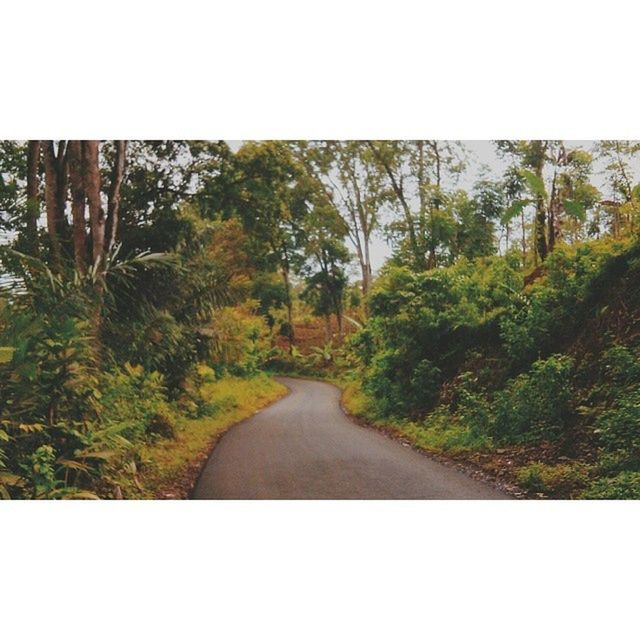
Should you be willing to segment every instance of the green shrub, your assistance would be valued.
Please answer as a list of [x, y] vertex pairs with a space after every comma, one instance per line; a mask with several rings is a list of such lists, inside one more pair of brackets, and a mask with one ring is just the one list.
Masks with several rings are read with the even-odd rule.
[[458, 377], [458, 384], [455, 401], [456, 407], [456, 414], [461, 424], [477, 434], [489, 435], [492, 431], [493, 420], [494, 420], [492, 408], [486, 396], [476, 391], [475, 389], [477, 382], [474, 376], [471, 373], [467, 372]]
[[542, 493], [552, 496], [569, 497], [586, 485], [589, 477], [589, 467], [583, 463], [549, 465], [541, 463], [531, 463], [518, 470], [516, 477], [519, 484], [530, 493]]
[[0, 424], [0, 498], [41, 498], [96, 497], [89, 491], [95, 481], [102, 473], [109, 461], [118, 456], [131, 445], [121, 434], [122, 426], [118, 425], [103, 426], [96, 423], [67, 423], [61, 422], [50, 425], [39, 423], [12, 423], [4, 419]]
[[426, 418], [424, 422], [416, 427], [412, 435], [418, 445], [430, 450], [455, 452], [480, 450], [490, 448], [492, 443], [489, 436], [473, 426], [460, 421], [455, 416], [451, 415], [445, 407], [439, 407]]
[[640, 471], [640, 457], [631, 455], [627, 452], [610, 452], [602, 451], [598, 457], [596, 464], [594, 465], [595, 475], [600, 476], [613, 476], [625, 471]]
[[561, 436], [566, 427], [566, 422], [570, 409], [571, 391], [570, 380], [574, 362], [569, 356], [553, 356], [547, 359], [535, 362], [529, 372], [518, 376], [510, 381], [503, 390], [496, 394], [494, 402], [495, 418], [493, 429], [496, 439], [507, 442], [526, 442], [544, 439], [554, 439]]
[[359, 355], [366, 391], [379, 405], [381, 413], [419, 417], [436, 407], [443, 381], [456, 372], [463, 363], [467, 352], [495, 342], [499, 338], [497, 318], [505, 309], [521, 285], [516, 266], [510, 259], [494, 257], [471, 261], [463, 259], [450, 267], [415, 274], [405, 268], [387, 267], [376, 283], [369, 299], [370, 316], [365, 327], [351, 342], [351, 348]]
[[278, 348], [274, 348], [271, 352], [265, 367], [270, 371], [275, 373], [290, 374], [304, 376], [322, 376], [327, 374], [327, 368], [319, 368], [316, 366], [317, 358], [314, 354], [308, 356], [301, 353], [297, 347], [293, 346], [291, 352], [286, 349]]
[[213, 416], [218, 410], [217, 403], [212, 400], [207, 392], [207, 388], [216, 382], [211, 380], [210, 368], [200, 366], [191, 369], [184, 379], [180, 386], [180, 394], [176, 400], [176, 404], [179, 410], [191, 418], [199, 418], [207, 416]]
[[619, 395], [612, 407], [601, 414], [596, 421], [596, 432], [605, 448], [611, 452], [617, 452], [637, 457], [640, 453], [640, 385], [627, 390]]
[[150, 416], [147, 427], [147, 432], [162, 438], [175, 438], [176, 432], [176, 420], [173, 413], [165, 408], [161, 408]]
[[104, 338], [112, 353], [116, 362], [130, 362], [141, 366], [148, 371], [157, 371], [163, 373], [168, 392], [172, 393], [179, 387], [186, 372], [195, 365], [198, 359], [197, 345], [198, 337], [190, 327], [178, 321], [170, 312], [142, 304], [137, 318], [132, 319], [127, 317], [125, 322], [110, 321], [105, 327]]
[[166, 397], [166, 388], [163, 376], [157, 372], [148, 372], [140, 365], [134, 366], [128, 363], [121, 368], [104, 374], [102, 385], [102, 395], [100, 401], [102, 418], [108, 424], [117, 424], [122, 426], [123, 436], [132, 439], [140, 438], [147, 434], [153, 417], [160, 412], [166, 415], [170, 414], [171, 410]]
[[611, 478], [602, 478], [596, 481], [585, 491], [581, 495], [582, 498], [591, 499], [640, 499], [640, 472], [635, 472], [625, 471]]
[[559, 349], [567, 339], [572, 337], [583, 317], [583, 303], [588, 299], [607, 266], [620, 251], [624, 250], [624, 245], [613, 245], [607, 242], [594, 242], [573, 247], [557, 247], [544, 263], [541, 275], [528, 290], [513, 297], [507, 313], [500, 318], [501, 336], [507, 353], [512, 361], [520, 365], [525, 365], [540, 357]]
[[215, 371], [210, 367], [206, 365], [201, 363], [196, 368], [197, 373], [203, 383], [212, 383], [216, 381], [217, 377]]
[[270, 336], [267, 323], [257, 312], [257, 302], [249, 301], [243, 304], [217, 310], [206, 329], [200, 332], [206, 338], [201, 345], [206, 361], [211, 364], [219, 375], [228, 373], [234, 376], [254, 376], [271, 356]]
[[635, 383], [640, 382], [640, 355], [637, 349], [632, 349], [626, 346], [620, 345], [615, 345], [603, 353], [601, 357], [603, 373], [608, 383], [612, 385], [623, 386]]
[[51, 423], [60, 420], [81, 420], [94, 418], [97, 381], [88, 322], [82, 318], [53, 316], [48, 318], [36, 316], [29, 311], [14, 314], [10, 335], [15, 345], [10, 362], [0, 368], [0, 415], [14, 421]]

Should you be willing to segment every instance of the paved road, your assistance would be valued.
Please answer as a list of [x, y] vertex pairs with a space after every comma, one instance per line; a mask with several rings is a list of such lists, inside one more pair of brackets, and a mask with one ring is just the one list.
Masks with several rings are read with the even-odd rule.
[[208, 461], [194, 491], [194, 498], [257, 499], [503, 499], [508, 497], [491, 486], [469, 477], [456, 469], [445, 466], [379, 433], [355, 424], [340, 410], [340, 391], [328, 383], [286, 378], [280, 380], [291, 389], [288, 396], [232, 428], [219, 442]]

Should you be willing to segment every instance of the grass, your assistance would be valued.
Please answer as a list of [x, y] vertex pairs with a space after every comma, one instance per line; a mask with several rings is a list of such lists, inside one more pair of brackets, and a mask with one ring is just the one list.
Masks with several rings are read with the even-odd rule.
[[10, 361], [13, 353], [13, 348], [11, 347], [0, 347], [0, 364], [6, 363]]
[[342, 403], [348, 413], [363, 420], [367, 424], [408, 442], [416, 448], [480, 468], [491, 476], [506, 481], [512, 489], [518, 488], [519, 494], [534, 497], [574, 498], [579, 497], [640, 497], [640, 473], [616, 476], [615, 480], [601, 481], [592, 491], [583, 491], [592, 482], [593, 468], [589, 465], [579, 461], [548, 464], [530, 460], [531, 456], [535, 458], [544, 451], [535, 447], [529, 452], [526, 447], [511, 447], [499, 448], [487, 437], [477, 433], [461, 424], [446, 410], [435, 410], [422, 422], [383, 417], [376, 413], [374, 404], [363, 391], [358, 381], [336, 381], [343, 390]]
[[265, 374], [250, 379], [228, 378], [205, 384], [203, 388], [204, 396], [219, 408], [214, 415], [197, 418], [179, 418], [175, 439], [163, 439], [154, 443], [141, 445], [137, 452], [138, 463], [129, 465], [116, 476], [113, 483], [120, 487], [124, 498], [141, 499], [166, 498], [171, 499], [187, 498], [196, 481], [202, 467], [218, 438], [234, 424], [250, 416], [287, 393], [286, 387]]
[[422, 422], [382, 417], [376, 411], [372, 402], [363, 391], [359, 382], [354, 380], [345, 381], [333, 380], [343, 390], [342, 403], [346, 411], [351, 415], [362, 420], [365, 424], [410, 444], [417, 449], [466, 465], [472, 465], [474, 469], [481, 469], [488, 476], [500, 481], [501, 487], [515, 490], [515, 482], [507, 476], [507, 485], [502, 480], [501, 466], [494, 468], [492, 444], [489, 438], [461, 425], [445, 411], [435, 411]]
[[343, 388], [342, 403], [349, 414], [362, 419], [375, 427], [401, 437], [420, 449], [436, 453], [448, 453], [453, 454], [481, 450], [485, 449], [491, 445], [490, 441], [452, 421], [451, 417], [435, 410], [424, 423], [420, 423], [408, 420], [383, 418], [376, 414], [375, 410], [358, 382], [353, 381], [345, 382], [333, 381]]

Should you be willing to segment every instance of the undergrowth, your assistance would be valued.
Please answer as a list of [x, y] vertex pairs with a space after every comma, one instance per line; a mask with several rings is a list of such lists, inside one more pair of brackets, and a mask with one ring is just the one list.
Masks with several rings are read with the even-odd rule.
[[235, 423], [248, 417], [265, 406], [286, 394], [286, 387], [265, 374], [260, 374], [252, 378], [239, 378], [229, 377], [204, 383], [201, 393], [212, 408], [208, 414], [198, 417], [178, 417], [173, 438], [142, 444], [131, 461], [117, 472], [106, 488], [112, 496], [121, 493], [124, 498], [148, 499], [153, 498], [183, 498], [187, 497], [205, 460], [217, 438]]

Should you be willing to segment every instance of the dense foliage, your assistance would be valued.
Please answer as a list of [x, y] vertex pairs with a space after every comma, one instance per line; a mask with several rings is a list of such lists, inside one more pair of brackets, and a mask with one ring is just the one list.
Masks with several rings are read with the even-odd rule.
[[526, 465], [513, 478], [530, 492], [575, 496], [592, 482], [596, 488], [584, 494], [591, 497], [625, 497], [632, 494], [630, 471], [640, 470], [640, 290], [640, 245], [631, 239], [626, 243], [603, 241], [557, 248], [538, 272], [536, 280], [522, 289], [523, 271], [508, 257], [478, 260], [423, 274], [392, 269], [379, 279], [370, 299], [371, 317], [365, 329], [353, 339], [351, 347], [359, 358], [362, 387], [368, 398], [368, 415], [397, 419], [412, 419], [425, 434], [414, 436], [428, 448], [487, 452], [508, 447]]
[[[250, 141], [235, 149], [221, 141], [3, 141], [0, 145], [0, 488], [3, 497], [55, 498], [119, 495], [123, 469], [140, 467], [140, 450], [176, 437], [178, 424], [213, 416], [224, 403], [202, 390], [231, 376], [252, 379], [265, 369], [350, 379], [363, 415], [395, 423], [424, 448], [487, 457], [530, 494], [596, 497], [637, 496], [640, 467], [640, 187], [636, 167], [640, 147], [631, 141], [599, 141], [590, 150], [560, 141], [497, 141], [494, 147], [504, 169], [471, 176], [469, 152], [462, 143], [429, 140], [363, 141]], [[391, 248], [387, 262], [376, 272], [371, 250], [384, 240]]]

